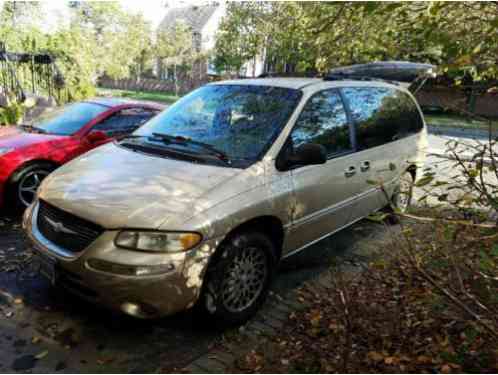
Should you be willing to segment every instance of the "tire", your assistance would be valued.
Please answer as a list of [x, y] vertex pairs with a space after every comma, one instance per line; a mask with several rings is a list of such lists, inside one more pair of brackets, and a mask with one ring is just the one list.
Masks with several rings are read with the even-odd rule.
[[404, 214], [410, 207], [412, 203], [412, 199], [414, 182], [414, 176], [410, 171], [406, 171], [400, 176], [399, 183], [393, 195], [392, 200], [393, 205], [395, 209]]
[[26, 166], [14, 173], [7, 188], [7, 203], [13, 213], [20, 213], [33, 201], [36, 194], [36, 191], [42, 180], [52, 172], [55, 168], [54, 166], [48, 163], [37, 163]]
[[198, 302], [199, 311], [208, 316], [217, 327], [226, 328], [242, 324], [255, 314], [264, 302], [267, 296], [276, 268], [276, 251], [274, 243], [264, 234], [257, 232], [244, 232], [236, 235], [224, 242], [215, 254], [207, 270], [202, 294]]
[[[396, 187], [394, 192], [391, 198], [391, 203], [384, 207], [382, 211], [388, 214], [385, 218], [384, 222], [389, 225], [396, 225], [400, 223], [400, 218], [396, 214], [396, 212], [404, 213], [408, 210], [411, 205], [412, 197], [413, 190], [414, 178], [413, 174], [409, 171], [405, 171], [400, 178], [400, 184]], [[405, 205], [400, 205], [400, 198], [404, 196], [404, 197], [408, 198]], [[402, 194], [403, 188], [404, 185], [406, 191]]]

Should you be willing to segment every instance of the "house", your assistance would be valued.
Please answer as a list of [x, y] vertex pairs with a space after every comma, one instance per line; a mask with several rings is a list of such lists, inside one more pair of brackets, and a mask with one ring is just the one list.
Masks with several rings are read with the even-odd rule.
[[[196, 51], [207, 54], [215, 47], [215, 36], [222, 18], [225, 13], [225, 9], [224, 5], [216, 3], [202, 5], [193, 5], [171, 8], [167, 13], [161, 22], [156, 33], [174, 28], [178, 22], [183, 22], [192, 30], [192, 43]], [[163, 79], [170, 77], [167, 67], [163, 67], [160, 61], [158, 61], [157, 76]], [[215, 73], [209, 71], [209, 64], [204, 64], [204, 71], [206, 74]]]
[[[173, 28], [179, 21], [185, 23], [192, 31], [193, 45], [196, 51], [208, 55], [214, 49], [216, 41], [216, 35], [222, 20], [226, 13], [225, 3], [212, 2], [201, 5], [191, 5], [179, 7], [174, 7], [169, 10], [160, 24], [157, 31], [158, 35], [161, 31]], [[264, 63], [257, 58], [253, 61], [249, 61], [242, 69], [241, 74], [249, 76], [256, 76], [263, 73]], [[162, 66], [161, 62], [158, 60], [156, 69], [156, 73], [159, 78], [164, 79], [171, 78], [171, 71], [166, 67]], [[208, 60], [203, 65], [201, 69], [206, 75], [217, 75], [219, 74]]]

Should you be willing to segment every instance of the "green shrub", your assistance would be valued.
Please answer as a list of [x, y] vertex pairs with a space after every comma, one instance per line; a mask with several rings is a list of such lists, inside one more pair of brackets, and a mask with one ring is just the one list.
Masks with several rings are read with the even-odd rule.
[[14, 100], [8, 100], [7, 106], [0, 108], [0, 125], [14, 125], [19, 123], [22, 119], [24, 115], [25, 111], [25, 107], [20, 103]]
[[69, 101], [76, 101], [85, 99], [96, 96], [96, 90], [95, 86], [90, 83], [86, 82], [85, 82], [80, 83], [75, 85], [72, 85], [67, 88], [69, 93], [68, 98]]

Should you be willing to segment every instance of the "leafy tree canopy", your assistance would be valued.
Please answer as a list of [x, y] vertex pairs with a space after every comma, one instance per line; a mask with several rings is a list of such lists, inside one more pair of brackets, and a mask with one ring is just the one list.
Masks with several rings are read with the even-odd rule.
[[411, 60], [438, 64], [442, 70], [458, 80], [465, 76], [469, 76], [476, 80], [498, 77], [496, 58], [498, 54], [498, 2], [492, 2], [329, 2], [274, 2], [258, 3], [245, 2], [228, 4], [228, 11], [218, 35], [215, 62], [219, 69], [238, 71], [245, 62], [257, 56], [265, 56], [271, 70], [277, 71], [304, 72], [308, 70], [322, 72], [336, 66], [380, 60], [395, 59]]
[[116, 78], [124, 78], [142, 71], [151, 63], [151, 25], [139, 14], [131, 14], [124, 11], [118, 2], [83, 2], [70, 2], [70, 22], [49, 33], [42, 27], [43, 13], [39, 2], [5, 2], [0, 12], [0, 41], [4, 41], [9, 50], [19, 52], [48, 53], [56, 57], [57, 64], [64, 76], [72, 100], [93, 95], [96, 79], [103, 74]]

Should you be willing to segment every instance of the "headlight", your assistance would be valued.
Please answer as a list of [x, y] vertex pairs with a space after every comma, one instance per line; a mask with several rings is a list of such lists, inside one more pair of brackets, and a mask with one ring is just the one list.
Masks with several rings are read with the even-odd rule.
[[0, 156], [10, 152], [13, 151], [13, 148], [1, 147], [0, 148]]
[[156, 252], [179, 252], [188, 250], [194, 247], [201, 242], [202, 237], [199, 233], [176, 232], [142, 231], [123, 230], [116, 237], [115, 242], [116, 246], [127, 249]]

